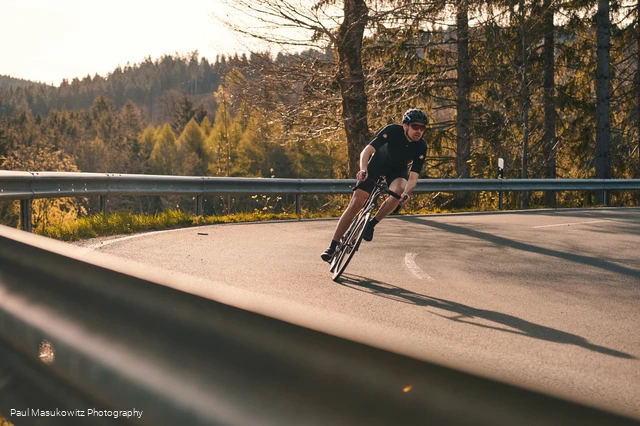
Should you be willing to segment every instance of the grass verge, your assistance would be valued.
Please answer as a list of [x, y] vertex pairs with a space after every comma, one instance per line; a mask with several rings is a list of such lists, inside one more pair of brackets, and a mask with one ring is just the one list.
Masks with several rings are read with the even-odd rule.
[[[35, 226], [33, 233], [68, 242], [100, 237], [129, 234], [137, 232], [172, 229], [213, 224], [251, 222], [301, 219], [301, 216], [294, 213], [266, 213], [262, 212], [244, 213], [238, 213], [221, 216], [198, 216], [177, 210], [168, 210], [151, 215], [122, 212], [114, 213], [106, 216], [99, 214], [83, 217], [60, 224], [48, 226], [43, 229]], [[315, 212], [305, 212], [304, 219], [313, 219], [339, 217], [343, 211], [324, 211]], [[431, 210], [423, 209], [406, 211], [402, 210], [398, 215], [450, 213], [450, 210], [436, 208]], [[470, 208], [468, 211], [477, 211]]]
[[[106, 216], [99, 214], [83, 217], [60, 224], [48, 226], [43, 229], [35, 226], [33, 233], [64, 241], [75, 241], [93, 238], [147, 231], [181, 228], [214, 224], [302, 219], [296, 213], [266, 213], [258, 211], [251, 213], [238, 213], [221, 216], [198, 216], [178, 210], [168, 210], [151, 215], [122, 212], [114, 213]], [[455, 210], [435, 208], [423, 209], [402, 209], [399, 215], [473, 212], [484, 211], [472, 208]], [[325, 210], [317, 212], [304, 212], [304, 219], [337, 217], [342, 214], [342, 210], [330, 211]], [[496, 211], [492, 208], [486, 211]]]
[[169, 229], [223, 223], [229, 223], [299, 219], [299, 215], [287, 213], [240, 213], [221, 216], [197, 216], [176, 210], [170, 210], [150, 215], [135, 214], [124, 212], [116, 213], [104, 216], [99, 214], [80, 218], [63, 224], [50, 226], [44, 229], [34, 229], [34, 233], [63, 241], [73, 241], [106, 236], [128, 234], [136, 232]]

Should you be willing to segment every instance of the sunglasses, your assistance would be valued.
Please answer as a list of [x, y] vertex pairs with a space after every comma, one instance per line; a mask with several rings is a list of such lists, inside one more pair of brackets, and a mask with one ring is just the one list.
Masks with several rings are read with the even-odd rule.
[[415, 131], [420, 131], [424, 132], [425, 130], [425, 126], [420, 124], [410, 124], [411, 129]]

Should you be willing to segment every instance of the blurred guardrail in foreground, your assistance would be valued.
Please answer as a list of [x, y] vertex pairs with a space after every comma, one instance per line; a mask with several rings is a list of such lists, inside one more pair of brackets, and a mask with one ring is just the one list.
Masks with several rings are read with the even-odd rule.
[[302, 327], [177, 290], [168, 282], [155, 283], [121, 260], [99, 255], [81, 257], [74, 246], [0, 225], [0, 412], [17, 426], [30, 425], [219, 425], [351, 425], [485, 425], [489, 426], [578, 425], [639, 425], [633, 419], [478, 377]]

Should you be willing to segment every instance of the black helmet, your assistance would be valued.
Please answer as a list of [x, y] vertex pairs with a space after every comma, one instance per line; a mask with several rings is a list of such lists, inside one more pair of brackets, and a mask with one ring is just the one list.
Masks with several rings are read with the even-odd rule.
[[402, 123], [405, 124], [410, 124], [415, 122], [420, 123], [427, 125], [428, 123], [428, 118], [426, 114], [422, 110], [418, 109], [409, 109], [404, 113]]

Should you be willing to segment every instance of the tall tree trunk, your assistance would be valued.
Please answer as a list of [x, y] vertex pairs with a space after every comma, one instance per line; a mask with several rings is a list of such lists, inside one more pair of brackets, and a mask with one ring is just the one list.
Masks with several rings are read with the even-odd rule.
[[636, 124], [637, 128], [636, 143], [635, 151], [636, 149], [637, 162], [634, 168], [635, 172], [633, 176], [635, 178], [640, 178], [640, 0], [638, 0], [636, 6], [636, 78], [636, 97], [637, 101], [636, 106]]
[[[528, 80], [528, 62], [526, 42], [526, 21], [524, 1], [520, 0], [521, 26], [522, 56], [522, 76], [521, 93], [522, 97], [523, 133], [522, 169], [521, 178], [526, 180], [528, 176], [528, 142], [529, 134], [528, 121], [529, 103]], [[521, 197], [521, 201], [520, 205], [521, 209], [525, 209], [527, 206], [527, 192], [522, 190]]]
[[339, 57], [339, 67], [337, 78], [340, 87], [342, 98], [342, 113], [347, 141], [349, 164], [349, 172], [352, 178], [359, 169], [359, 154], [369, 141], [370, 136], [367, 118], [367, 97], [365, 91], [365, 79], [362, 64], [362, 50], [363, 36], [367, 19], [368, 9], [364, 0], [344, 0], [344, 18], [337, 35], [337, 46]]
[[[609, 0], [598, 0], [597, 20], [597, 60], [596, 83], [596, 153], [595, 157], [596, 177], [599, 179], [609, 179], [611, 174], [610, 157], [610, 143], [611, 139], [610, 116], [610, 29]], [[597, 202], [600, 204], [607, 204], [608, 200], [604, 193], [599, 191], [597, 194]]]
[[[456, 173], [458, 178], [470, 178], [470, 148], [471, 144], [470, 137], [470, 94], [471, 90], [469, 44], [468, 11], [468, 0], [458, 0], [457, 7], [457, 108], [456, 131], [457, 146], [456, 163]], [[470, 196], [470, 192], [459, 192], [456, 196], [456, 200], [455, 204], [459, 207], [468, 205]]]
[[[556, 163], [556, 120], [555, 97], [555, 46], [554, 9], [552, 5], [552, 0], [543, 0], [544, 52], [544, 129], [543, 140], [544, 172], [544, 177], [548, 179], [553, 179], [557, 178]], [[556, 205], [556, 191], [545, 191], [544, 199], [546, 205], [552, 206]]]

